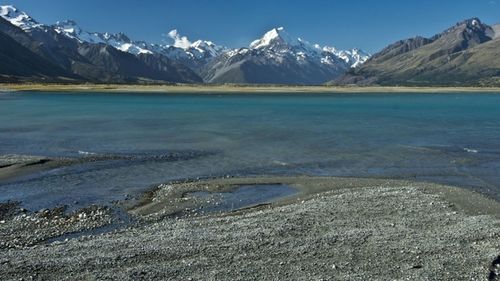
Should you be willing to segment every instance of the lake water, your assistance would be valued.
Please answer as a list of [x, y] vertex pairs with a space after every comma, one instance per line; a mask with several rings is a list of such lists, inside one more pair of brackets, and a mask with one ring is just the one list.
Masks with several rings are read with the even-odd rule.
[[134, 196], [158, 184], [179, 179], [191, 179], [217, 176], [294, 175], [373, 177], [414, 179], [465, 186], [500, 199], [500, 94], [381, 94], [227, 95], [203, 95], [36, 93], [0, 93], [0, 154], [21, 154], [71, 157], [102, 156], [102, 160], [65, 167], [23, 177], [0, 184], [0, 201], [19, 200], [31, 210], [79, 201], [80, 205], [107, 203], [123, 199], [129, 194]]

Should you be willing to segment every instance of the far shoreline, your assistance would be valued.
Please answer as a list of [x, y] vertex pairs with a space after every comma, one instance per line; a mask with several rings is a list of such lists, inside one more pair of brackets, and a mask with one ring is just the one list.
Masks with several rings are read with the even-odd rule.
[[437, 86], [433, 87], [427, 86], [343, 86], [326, 86], [322, 85], [318, 86], [260, 85], [209, 85], [205, 84], [151, 85], [129, 84], [52, 84], [30, 83], [5, 83], [0, 85], [0, 91], [43, 92], [107, 93], [151, 93], [174, 94], [238, 94], [242, 93], [255, 94], [305, 94], [309, 93], [320, 94], [354, 94], [377, 93], [487, 93], [500, 93], [500, 87], [445, 87]]

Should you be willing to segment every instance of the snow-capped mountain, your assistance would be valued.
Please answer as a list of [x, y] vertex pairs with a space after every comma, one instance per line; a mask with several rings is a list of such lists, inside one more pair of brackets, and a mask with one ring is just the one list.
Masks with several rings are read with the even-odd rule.
[[312, 44], [301, 38], [294, 37], [287, 33], [283, 27], [277, 27], [267, 32], [260, 38], [250, 43], [249, 47], [232, 50], [223, 54], [211, 63], [202, 75], [205, 81], [216, 83], [269, 83], [292, 84], [320, 84], [340, 75], [348, 70], [361, 64], [369, 58], [369, 54], [357, 49], [349, 50], [338, 50], [333, 47], [322, 47], [317, 44]]
[[369, 54], [359, 49], [345, 50], [339, 50], [333, 47], [326, 46], [322, 47], [317, 44], [312, 44], [300, 38], [296, 38], [287, 33], [283, 27], [279, 27], [271, 30], [264, 34], [263, 38], [253, 41], [248, 48], [255, 50], [262, 50], [273, 59], [279, 59], [286, 54], [290, 54], [296, 57], [298, 61], [307, 59], [306, 58], [319, 60], [322, 64], [333, 64], [337, 63], [336, 58], [342, 60], [351, 67], [356, 67], [365, 62], [370, 56]]
[[198, 40], [194, 42], [190, 42], [185, 36], [180, 36], [176, 29], [171, 31], [167, 35], [174, 41], [173, 45], [154, 44], [143, 41], [138, 41], [132, 40], [126, 35], [122, 33], [113, 34], [109, 33], [89, 32], [82, 29], [72, 20], [61, 21], [52, 26], [56, 32], [63, 34], [80, 42], [95, 43], [103, 43], [112, 46], [121, 51], [130, 53], [135, 55], [142, 54], [159, 54], [164, 55], [171, 59], [178, 61], [195, 69], [205, 64], [209, 60], [219, 55], [228, 48], [217, 45], [210, 41]]
[[24, 12], [19, 10], [15, 7], [11, 5], [7, 5], [3, 6], [0, 6], [0, 16], [7, 20], [12, 24], [24, 30], [27, 30], [40, 27], [43, 25], [36, 21], [31, 17]]
[[172, 59], [187, 65], [198, 71], [213, 59], [228, 51], [229, 49], [223, 46], [217, 45], [211, 41], [198, 40], [192, 43], [186, 36], [181, 36], [176, 29], [169, 31], [168, 36], [174, 41], [173, 45], [156, 45], [154, 50]]
[[355, 68], [361, 65], [367, 61], [371, 56], [369, 53], [365, 52], [362, 50], [356, 48], [349, 50], [338, 50], [335, 48], [326, 46], [322, 48], [326, 59], [328, 56], [328, 54], [332, 54], [337, 57], [343, 60], [353, 68]]
[[84, 42], [89, 43], [103, 43], [112, 46], [121, 51], [131, 53], [135, 55], [142, 54], [152, 54], [153, 52], [148, 49], [148, 43], [137, 41], [133, 41], [123, 33], [112, 34], [108, 33], [90, 32], [86, 31], [79, 27], [75, 21], [69, 20], [65, 21], [61, 21], [52, 26], [56, 32], [63, 34], [82, 43]]
[[52, 77], [56, 80], [76, 80], [98, 82], [139, 82], [143, 81], [154, 82], [180, 82], [184, 83], [197, 82], [202, 82], [200, 77], [185, 65], [175, 62], [160, 54], [155, 54], [144, 46], [150, 46], [142, 41], [142, 45], [129, 39], [125, 34], [116, 34], [89, 32], [83, 30], [73, 21], [66, 21], [51, 25], [41, 24], [27, 14], [12, 6], [0, 6], [0, 16], [4, 23], [0, 31], [47, 62], [47, 68], [54, 68], [53, 72], [66, 73], [58, 77]]
[[260, 49], [269, 48], [273, 49], [277, 51], [285, 51], [293, 47], [304, 47], [304, 41], [299, 38], [293, 38], [285, 31], [283, 27], [278, 27], [271, 30], [265, 33], [263, 37], [254, 41], [250, 45], [250, 49]]
[[[371, 56], [359, 49], [341, 50], [328, 46], [321, 46], [293, 36], [287, 33], [283, 27], [274, 28], [264, 34], [261, 38], [254, 41], [247, 47], [236, 49], [230, 49], [216, 44], [211, 41], [199, 40], [193, 42], [174, 29], [167, 34], [172, 42], [168, 44], [158, 44], [135, 40], [122, 33], [92, 32], [80, 27], [75, 21], [67, 20], [51, 25], [41, 24], [24, 12], [17, 9], [13, 6], [0, 6], [0, 16], [23, 30], [35, 40], [43, 43], [39, 48], [44, 57], [52, 59], [65, 68], [75, 67], [74, 60], [80, 60], [79, 56], [120, 55], [103, 47], [108, 46], [125, 53], [133, 55], [139, 60], [158, 70], [171, 63], [188, 67], [207, 82], [222, 83], [274, 83], [297, 84], [319, 84], [333, 79], [352, 68], [358, 67]], [[93, 53], [99, 49], [103, 53]], [[99, 59], [92, 58], [97, 64]], [[189, 79], [196, 80], [191, 75]], [[146, 54], [152, 57], [145, 58]]]
[[0, 6], [0, 16], [22, 29], [27, 31], [39, 28], [47, 30], [50, 29], [60, 34], [64, 35], [81, 43], [87, 43], [96, 44], [100, 43], [110, 45], [121, 51], [130, 53], [135, 55], [144, 54], [159, 54], [164, 55], [171, 59], [176, 60], [189, 66], [194, 68], [202, 66], [209, 60], [219, 55], [228, 48], [217, 45], [210, 41], [198, 40], [194, 42], [190, 42], [187, 38], [178, 34], [177, 30], [172, 30], [168, 35], [174, 41], [173, 45], [152, 44], [144, 41], [131, 40], [128, 36], [122, 33], [113, 34], [105, 32], [93, 32], [87, 31], [80, 27], [75, 21], [71, 20], [60, 21], [53, 25], [45, 25], [38, 22], [24, 12], [19, 10], [13, 6], [10, 5], [6, 6]]

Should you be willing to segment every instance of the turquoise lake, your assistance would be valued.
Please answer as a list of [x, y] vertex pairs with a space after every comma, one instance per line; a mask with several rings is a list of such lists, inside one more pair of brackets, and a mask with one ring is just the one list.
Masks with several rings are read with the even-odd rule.
[[450, 184], [474, 189], [500, 200], [500, 94], [333, 94], [205, 95], [53, 93], [0, 93], [0, 154], [19, 154], [77, 158], [104, 155], [104, 160], [78, 164], [20, 177], [0, 184], [0, 201], [15, 200], [34, 210], [79, 201], [79, 205], [106, 204], [132, 196], [136, 196], [156, 185], [175, 180], [228, 176], [283, 175], [310, 175], [410, 179]]

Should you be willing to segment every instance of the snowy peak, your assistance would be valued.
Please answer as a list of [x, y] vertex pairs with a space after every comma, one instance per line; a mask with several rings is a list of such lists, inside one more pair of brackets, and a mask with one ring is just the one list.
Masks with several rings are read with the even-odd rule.
[[80, 34], [81, 32], [81, 30], [75, 21], [71, 20], [67, 20], [63, 21], [58, 21], [54, 26], [54, 27], [62, 32], [64, 32], [70, 34]]
[[335, 48], [325, 47], [323, 49], [331, 52], [344, 61], [353, 68], [357, 67], [364, 63], [369, 59], [371, 55], [361, 50], [355, 48], [350, 50], [335, 50]]
[[52, 26], [56, 32], [63, 34], [70, 38], [74, 39], [82, 43], [90, 43], [94, 44], [101, 43], [107, 44], [114, 47], [119, 50], [137, 55], [138, 54], [149, 53], [153, 52], [147, 49], [147, 44], [143, 42], [132, 42], [129, 37], [122, 33], [113, 34], [105, 32], [106, 33], [91, 32], [85, 31], [81, 28], [78, 25], [75, 21], [71, 20], [67, 20], [65, 21], [61, 21]]
[[121, 51], [130, 53], [135, 55], [142, 54], [153, 54], [152, 45], [146, 43], [141, 41], [132, 41], [128, 36], [123, 33], [119, 33], [113, 34], [105, 32], [107, 33], [90, 33], [91, 36], [99, 38], [103, 42]]
[[210, 41], [206, 41], [198, 40], [193, 43], [192, 43], [190, 47], [195, 49], [202, 53], [206, 53], [212, 57], [218, 56], [219, 55], [226, 50], [226, 48], [221, 46], [219, 46]]
[[79, 27], [75, 21], [71, 20], [66, 20], [64, 21], [59, 21], [53, 26], [54, 30], [58, 33], [61, 33], [71, 38], [76, 39], [81, 42], [84, 40], [80, 40], [80, 37], [84, 36], [84, 31]]
[[85, 31], [81, 28], [78, 25], [75, 21], [71, 20], [67, 20], [63, 21], [59, 21], [51, 27], [57, 32], [78, 41], [81, 43], [85, 42], [90, 43], [105, 43], [102, 35], [98, 33], [93, 33]]
[[[198, 59], [215, 57], [219, 55], [223, 52], [227, 50], [225, 47], [217, 45], [210, 41], [199, 40], [192, 42], [185, 36], [181, 36], [177, 29], [169, 31], [168, 35], [174, 42], [173, 47], [183, 50], [188, 57], [196, 58]], [[171, 46], [164, 46], [166, 51], [172, 50]], [[178, 52], [174, 52], [175, 56], [179, 56]]]
[[6, 5], [4, 6], [0, 6], [0, 16], [14, 25], [19, 27], [24, 30], [28, 30], [39, 27], [42, 25], [35, 20], [24, 12], [19, 10], [15, 7], [11, 5]]
[[352, 64], [351, 66], [355, 68], [366, 62], [371, 56], [369, 53], [365, 52], [362, 50], [355, 48], [354, 47], [349, 53], [352, 58]]
[[105, 32], [107, 33], [94, 33], [95, 37], [96, 36], [105, 43], [116, 48], [121, 51], [130, 53], [135, 55], [144, 54], [152, 54], [155, 53], [151, 50], [153, 46], [142, 41], [135, 41], [131, 40], [128, 36], [123, 33], [119, 33], [113, 34]]
[[[329, 65], [336, 65], [340, 63], [343, 63], [350, 67], [357, 67], [366, 61], [370, 56], [369, 54], [358, 49], [344, 50], [339, 50], [334, 47], [326, 46], [323, 47], [318, 44], [312, 44], [300, 38], [293, 37], [285, 31], [284, 27], [278, 27], [269, 31], [261, 38], [252, 42], [249, 48], [252, 50], [256, 50], [263, 51], [268, 58], [278, 61], [283, 61], [283, 56], [289, 55], [293, 57], [298, 61], [303, 61], [307, 60]], [[238, 52], [232, 52], [229, 54], [241, 54], [241, 50]]]
[[259, 49], [268, 47], [279, 46], [296, 46], [301, 44], [300, 39], [296, 39], [291, 36], [287, 33], [283, 27], [277, 27], [279, 28], [274, 28], [266, 33], [265, 33], [263, 37], [257, 40], [253, 41], [250, 45], [250, 49]]
[[120, 33], [113, 34], [106, 32], [104, 33], [91, 33], [93, 34], [101, 39], [102, 41], [107, 42], [115, 42], [124, 44], [129, 43], [133, 43], [131, 39], [126, 35], [125, 34], [120, 32]]
[[169, 31], [168, 35], [174, 42], [173, 46], [177, 48], [180, 48], [186, 50], [192, 49], [196, 49], [202, 52], [211, 51], [219, 51], [226, 48], [219, 46], [215, 44], [211, 41], [198, 40], [194, 42], [192, 42], [185, 36], [181, 36], [177, 29], [176, 29]]

